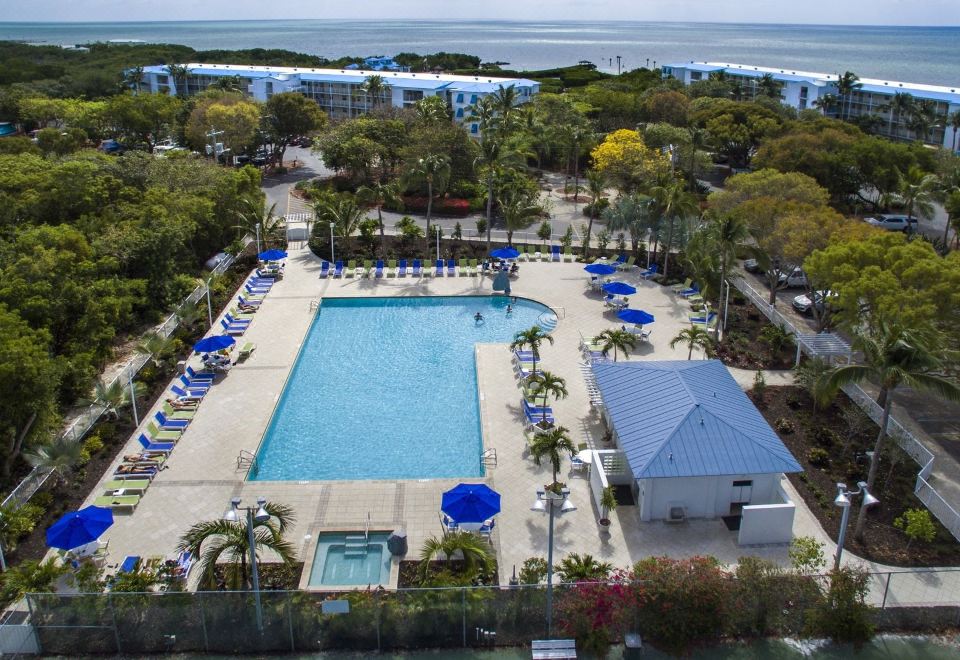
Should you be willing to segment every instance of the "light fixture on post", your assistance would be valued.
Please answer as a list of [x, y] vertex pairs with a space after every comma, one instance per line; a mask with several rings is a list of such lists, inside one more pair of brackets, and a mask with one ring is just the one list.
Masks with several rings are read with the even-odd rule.
[[551, 638], [552, 632], [553, 557], [554, 535], [554, 522], [558, 507], [560, 513], [568, 513], [576, 510], [576, 506], [568, 499], [569, 489], [562, 489], [559, 494], [551, 490], [537, 491], [537, 499], [531, 507], [532, 512], [549, 512], [548, 543], [546, 611], [547, 638]]
[[329, 222], [330, 232], [330, 238], [331, 260], [331, 264], [335, 264], [334, 241], [334, 231], [336, 224], [335, 222]]
[[240, 509], [244, 511], [246, 515], [247, 529], [250, 558], [252, 583], [254, 594], [258, 632], [263, 633], [263, 614], [260, 594], [258, 568], [256, 554], [254, 527], [255, 523], [262, 523], [268, 521], [272, 515], [265, 509], [266, 499], [262, 497], [257, 498], [257, 507], [241, 507], [241, 498], [237, 497], [231, 499], [230, 507], [223, 515], [223, 520], [234, 523], [240, 521]]
[[863, 501], [861, 505], [864, 508], [878, 504], [879, 500], [868, 491], [866, 482], [862, 481], [858, 482], [858, 490], [854, 491], [848, 491], [845, 483], [837, 483], [838, 494], [833, 503], [842, 509], [842, 514], [834, 565], [835, 570], [839, 568], [841, 560], [852, 503], [852, 499], [862, 494], [863, 496]]

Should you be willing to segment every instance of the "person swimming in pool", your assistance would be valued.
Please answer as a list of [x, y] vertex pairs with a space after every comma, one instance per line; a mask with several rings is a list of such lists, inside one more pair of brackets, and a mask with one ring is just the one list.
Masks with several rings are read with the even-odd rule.
[[478, 311], [475, 315], [474, 318], [476, 323], [479, 323], [484, 322], [484, 318], [481, 312]]
[[513, 311], [513, 308], [511, 304], [508, 304], [506, 309], [506, 313], [507, 315], [511, 315]]

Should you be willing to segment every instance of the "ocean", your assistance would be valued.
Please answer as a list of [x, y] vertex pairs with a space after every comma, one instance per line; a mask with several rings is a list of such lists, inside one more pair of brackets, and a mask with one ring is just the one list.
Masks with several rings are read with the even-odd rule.
[[402, 20], [370, 21], [354, 20], [273, 20], [269, 21], [208, 21], [97, 23], [0, 23], [0, 40], [69, 45], [96, 41], [125, 40], [183, 44], [199, 49], [281, 48], [334, 58], [346, 55], [393, 55], [399, 52], [462, 52], [477, 55], [485, 61], [509, 62], [512, 69], [538, 69], [570, 65], [587, 59], [606, 72], [617, 72], [617, 55], [626, 69], [656, 64], [708, 60], [829, 73], [850, 70], [863, 77], [954, 86], [960, 84], [960, 27], [910, 27], [618, 22], [425, 21]]

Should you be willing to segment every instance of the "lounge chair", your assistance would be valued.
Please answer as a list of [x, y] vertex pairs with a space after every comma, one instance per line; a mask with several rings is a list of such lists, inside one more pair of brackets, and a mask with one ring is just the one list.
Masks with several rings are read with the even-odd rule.
[[171, 430], [161, 430], [153, 420], [150, 420], [146, 425], [148, 436], [151, 441], [164, 441], [175, 442], [179, 440], [183, 433], [183, 428]]
[[342, 278], [344, 270], [344, 266], [343, 261], [336, 261], [333, 273], [333, 278]]
[[372, 260], [364, 260], [362, 267], [358, 267], [356, 273], [358, 277], [368, 277], [371, 275], [373, 264]]
[[205, 395], [207, 390], [185, 390], [176, 385], [172, 385], [171, 390], [178, 398], [189, 401], [200, 401]]
[[121, 464], [117, 469], [112, 476], [113, 479], [131, 479], [135, 480], [144, 479], [152, 479], [159, 473], [159, 466], [156, 465], [150, 466], [143, 464], [137, 465]]
[[127, 556], [121, 564], [118, 570], [118, 573], [130, 573], [135, 572], [139, 569], [141, 561], [141, 557], [137, 556]]
[[573, 252], [570, 248], [566, 248], [563, 253], [563, 262], [572, 262], [574, 258]]
[[327, 278], [330, 273], [330, 263], [327, 261], [322, 261], [321, 269], [319, 275], [319, 279], [323, 279]]
[[233, 307], [229, 310], [228, 314], [232, 321], [241, 322], [252, 322], [255, 317], [255, 311], [251, 311], [241, 312], [237, 307]]
[[542, 409], [538, 410], [538, 409], [528, 407], [524, 401], [523, 409], [526, 420], [528, 424], [537, 424], [546, 420], [547, 423], [551, 424], [555, 423], [555, 419], [549, 411], [545, 416]]
[[553, 412], [552, 407], [536, 404], [537, 403], [531, 404], [526, 398], [522, 398], [522, 406], [526, 413], [533, 414], [537, 414], [542, 416], [545, 411], [548, 416], [552, 416]]
[[115, 491], [121, 489], [130, 494], [142, 494], [148, 488], [151, 483], [149, 479], [114, 479], [104, 484], [104, 488], [111, 491]]
[[384, 275], [384, 260], [377, 260], [374, 272], [374, 278], [382, 278]]
[[627, 259], [627, 254], [620, 254], [617, 258], [611, 265], [612, 265], [618, 268], [622, 264], [626, 263]]
[[492, 532], [495, 526], [495, 520], [491, 519], [492, 520], [485, 521], [481, 526], [479, 530], [479, 535], [484, 538], [490, 541]]
[[152, 451], [170, 452], [174, 448], [175, 444], [174, 442], [154, 442], [148, 439], [145, 435], [141, 433], [138, 438], [138, 441], [145, 450]]
[[256, 348], [256, 344], [252, 342], [247, 342], [238, 350], [238, 360], [244, 360], [248, 359]]
[[673, 293], [679, 294], [683, 291], [690, 289], [693, 283], [691, 279], [687, 278], [683, 283], [679, 284], [675, 284], [670, 287]]
[[167, 431], [184, 430], [189, 424], [191, 420], [185, 419], [179, 419], [167, 418], [162, 411], [157, 411], [155, 414], [155, 419], [161, 430]]
[[525, 261], [531, 261], [535, 260], [535, 256], [537, 252], [536, 248], [532, 245], [528, 245], [524, 254], [522, 255], [525, 257]]
[[470, 276], [478, 276], [478, 259], [470, 259], [468, 263], [468, 271]]
[[449, 259], [446, 263], [446, 275], [449, 277], [456, 277], [457, 274], [456, 269], [456, 263], [454, 259]]
[[200, 372], [195, 371], [191, 366], [187, 365], [185, 369], [185, 372], [188, 378], [192, 381], [204, 381], [211, 382], [216, 378], [216, 374], [205, 370]]
[[199, 380], [192, 380], [187, 378], [186, 375], [181, 375], [179, 379], [182, 385], [189, 390], [209, 390], [212, 385], [211, 381]]
[[249, 295], [250, 297], [262, 299], [269, 293], [269, 289], [256, 288], [245, 284], [244, 287], [244, 293]]
[[512, 355], [512, 359], [518, 362], [523, 363], [532, 363], [534, 360], [534, 356], [532, 351], [526, 351], [514, 350]]
[[234, 316], [229, 312], [224, 315], [224, 319], [228, 324], [233, 325], [248, 325], [252, 322], [252, 318], [248, 319], [239, 319]]
[[183, 420], [188, 421], [192, 420], [196, 413], [196, 410], [178, 410], [165, 401], [162, 406], [162, 410], [166, 418], [172, 420]]
[[467, 276], [469, 271], [468, 260], [464, 258], [460, 258], [458, 262], [459, 276]]
[[136, 507], [140, 500], [140, 495], [117, 495], [110, 492], [106, 492], [94, 501], [94, 505], [102, 507], [107, 507], [113, 509], [128, 509], [131, 511]]
[[645, 280], [649, 280], [657, 276], [658, 272], [658, 264], [654, 263], [648, 268], [640, 272], [640, 277]]
[[535, 371], [525, 368], [526, 364], [521, 364], [519, 365], [515, 365], [515, 370], [519, 378], [526, 380], [535, 373], [538, 374], [542, 373], [542, 369], [538, 369]]
[[254, 307], [258, 307], [262, 305], [265, 299], [265, 296], [243, 296], [242, 294], [238, 296], [238, 304], [246, 306]]
[[248, 327], [248, 324], [230, 324], [222, 319], [221, 324], [224, 330], [224, 333], [232, 336], [239, 336], [244, 334]]
[[444, 268], [444, 261], [438, 258], [435, 262], [434, 276], [438, 277], [442, 277]]
[[624, 271], [631, 270], [634, 266], [636, 260], [635, 256], [630, 256], [625, 262], [619, 263], [616, 267], [618, 271]]
[[348, 260], [344, 274], [345, 277], [353, 277], [356, 273], [357, 268], [356, 265], [356, 260]]
[[542, 260], [543, 256], [541, 252], [539, 247], [536, 247], [531, 260], [534, 261], [538, 261]]
[[397, 277], [405, 277], [407, 274], [408, 267], [406, 259], [400, 259], [399, 262], [396, 273]]
[[557, 245], [553, 245], [551, 248], [551, 261], [556, 262], [561, 262], [561, 246]]
[[387, 277], [396, 277], [398, 274], [397, 261], [393, 259], [387, 261], [387, 274], [386, 272]]

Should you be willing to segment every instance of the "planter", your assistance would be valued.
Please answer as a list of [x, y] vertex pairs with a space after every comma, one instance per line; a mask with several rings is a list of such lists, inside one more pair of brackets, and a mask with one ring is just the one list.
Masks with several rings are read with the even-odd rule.
[[611, 520], [607, 518], [601, 518], [598, 520], [598, 524], [601, 528], [602, 529], [608, 529], [611, 523]]

